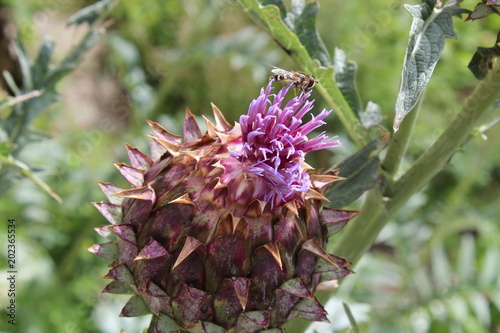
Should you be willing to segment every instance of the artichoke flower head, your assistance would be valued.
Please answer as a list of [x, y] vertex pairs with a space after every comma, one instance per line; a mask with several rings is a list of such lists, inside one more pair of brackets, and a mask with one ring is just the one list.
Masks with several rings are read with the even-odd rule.
[[187, 109], [182, 138], [171, 133], [157, 123], [148, 122], [156, 135], [151, 137], [149, 157], [132, 146], [127, 146], [131, 166], [116, 162], [117, 168], [131, 185], [132, 189], [123, 189], [107, 183], [99, 183], [109, 202], [95, 202], [95, 206], [111, 224], [95, 229], [111, 242], [92, 246], [90, 251], [113, 262], [106, 278], [113, 280], [103, 291], [110, 293], [133, 293], [132, 297], [122, 310], [121, 316], [153, 315], [148, 332], [283, 332], [282, 324], [296, 316], [313, 321], [327, 321], [326, 312], [313, 294], [319, 283], [340, 278], [350, 273], [348, 260], [327, 253], [325, 249], [328, 237], [340, 230], [357, 212], [323, 207], [321, 203], [327, 200], [322, 194], [339, 178], [336, 170], [324, 173], [312, 172], [305, 162], [306, 152], [337, 146], [341, 143], [322, 134], [309, 139], [308, 134], [325, 123], [323, 119], [331, 112], [324, 110], [306, 122], [302, 119], [313, 109], [313, 101], [308, 100], [312, 91], [303, 91], [285, 104], [285, 98], [291, 86], [284, 87], [276, 95], [271, 94], [273, 79], [249, 107], [248, 114], [241, 116], [240, 123], [232, 127], [214, 105], [215, 124], [207, 120], [207, 132], [202, 134], [193, 115]]

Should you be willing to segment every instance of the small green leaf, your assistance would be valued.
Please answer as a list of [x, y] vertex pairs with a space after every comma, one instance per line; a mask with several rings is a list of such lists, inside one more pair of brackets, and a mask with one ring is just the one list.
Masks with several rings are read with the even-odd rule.
[[361, 113], [361, 121], [362, 125], [366, 128], [371, 128], [369, 127], [377, 126], [383, 119], [383, 117], [381, 113], [381, 106], [371, 101], [370, 100], [367, 104], [365, 111]]
[[500, 45], [496, 45], [490, 48], [479, 47], [468, 65], [469, 70], [471, 71], [478, 80], [483, 80], [486, 76], [489, 70], [491, 70], [492, 66], [493, 59], [496, 57], [500, 57]]
[[40, 82], [46, 73], [49, 69], [50, 62], [55, 44], [50, 38], [46, 37], [43, 40], [39, 50], [37, 58], [34, 65], [34, 79], [35, 83]]
[[21, 90], [17, 85], [14, 78], [13, 77], [10, 72], [8, 72], [4, 70], [2, 73], [5, 80], [8, 86], [14, 94], [14, 95], [18, 96], [22, 94]]
[[311, 58], [319, 60], [320, 64], [326, 67], [331, 65], [330, 57], [326, 48], [316, 28], [316, 18], [319, 7], [319, 3], [316, 1], [312, 1], [298, 0], [294, 0], [291, 5], [291, 9], [287, 14], [284, 20], [290, 30], [294, 32], [308, 52]]
[[256, 0], [239, 0], [240, 4], [255, 18], [256, 18], [270, 31], [271, 35], [286, 52], [295, 56], [301, 63], [309, 66], [312, 61], [307, 51], [298, 38], [293, 32], [285, 23], [282, 18], [280, 8], [274, 5], [262, 5]]
[[358, 198], [366, 191], [373, 187], [379, 179], [378, 170], [379, 165], [378, 152], [381, 148], [379, 143], [373, 139], [369, 144], [362, 148], [342, 162], [334, 166], [334, 168], [341, 168], [339, 176], [347, 179], [333, 185], [328, 192], [327, 197], [331, 202], [331, 206], [335, 208], [341, 208], [347, 206]]
[[355, 78], [357, 71], [357, 64], [351, 61], [346, 62], [346, 57], [345, 52], [341, 49], [335, 47], [333, 66], [335, 70], [335, 81], [342, 94], [353, 111], [360, 115], [362, 112], [362, 102], [356, 87]]
[[31, 68], [31, 61], [24, 45], [23, 41], [22, 41], [18, 35], [17, 41], [18, 51], [19, 49], [18, 56], [19, 64], [22, 75], [22, 87], [24, 91], [28, 91], [33, 90], [34, 86], [33, 84]]
[[109, 10], [113, 5], [114, 0], [101, 0], [80, 10], [71, 16], [67, 21], [67, 26], [75, 25], [79, 25], [83, 23], [87, 23], [90, 25], [92, 25], [105, 14], [105, 12]]
[[491, 14], [496, 14], [500, 15], [500, 1], [496, 0], [483, 0], [483, 1], [477, 4], [476, 5], [474, 9], [469, 15], [466, 19], [466, 21], [480, 19], [485, 17]]
[[459, 3], [463, 0], [450, 0], [441, 8], [436, 8], [436, 0], [425, 0], [419, 5], [404, 5], [413, 17], [413, 22], [411, 27], [409, 40], [404, 61], [400, 87], [395, 108], [394, 131], [398, 130], [401, 123], [405, 117], [415, 106], [422, 95], [430, 79], [444, 47], [445, 38], [456, 38], [453, 26], [452, 16], [458, 16], [469, 11], [459, 7]]

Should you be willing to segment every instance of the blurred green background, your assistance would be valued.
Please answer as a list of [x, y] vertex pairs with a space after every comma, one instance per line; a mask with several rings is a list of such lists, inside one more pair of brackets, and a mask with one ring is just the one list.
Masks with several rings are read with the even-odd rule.
[[[107, 281], [102, 278], [107, 272], [105, 260], [91, 254], [85, 249], [103, 241], [92, 229], [107, 222], [89, 202], [106, 200], [96, 183], [102, 181], [128, 187], [111, 162], [127, 162], [125, 142], [148, 152], [148, 119], [158, 122], [174, 133], [180, 134], [185, 108], [189, 107], [195, 115], [211, 117], [210, 101], [217, 105], [231, 122], [236, 121], [267, 82], [271, 65], [293, 70], [295, 66], [283, 51], [231, 1], [184, 0], [174, 1], [141, 0], [120, 2], [107, 22], [108, 31], [100, 43], [85, 57], [85, 61], [58, 86], [62, 99], [36, 119], [34, 128], [40, 137], [38, 143], [27, 146], [19, 158], [39, 171], [39, 175], [64, 201], [60, 205], [29, 180], [21, 179], [0, 201], [1, 219], [15, 218], [17, 225], [18, 269], [17, 326], [6, 325], [4, 277], [1, 282], [0, 332], [57, 333], [140, 331], [148, 324], [149, 318], [117, 318], [128, 297], [100, 293]], [[500, 332], [500, 148], [500, 129], [497, 125], [488, 134], [488, 141], [477, 135], [453, 158], [449, 168], [439, 174], [425, 190], [415, 196], [383, 231], [374, 247], [355, 268], [356, 274], [346, 278], [336, 298], [329, 303], [332, 324], [310, 327], [320, 332], [347, 332], [350, 326], [340, 302], [348, 303], [360, 328], [365, 332]], [[343, 49], [349, 58], [358, 64], [358, 88], [365, 103], [371, 100], [381, 105], [386, 128], [391, 128], [392, 115], [411, 18], [402, 6], [402, 1], [332, 1], [322, 1], [317, 24], [320, 33], [332, 55], [336, 47]], [[478, 46], [492, 47], [500, 23], [499, 16], [476, 22], [455, 21], [458, 40], [448, 40], [442, 57], [427, 90], [406, 166], [432, 143], [477, 83], [466, 66]], [[27, 0], [4, 2], [28, 50], [34, 57], [43, 37], [49, 34], [56, 44], [55, 60], [60, 59], [82, 35], [85, 27], [65, 27], [67, 18], [92, 1]], [[332, 114], [327, 129], [329, 134], [338, 135], [344, 144], [336, 155], [314, 155], [311, 163], [316, 167], [328, 168], [356, 151]], [[316, 111], [327, 107], [316, 91]], [[2, 249], [0, 269], [5, 272], [5, 253]], [[472, 9], [476, 1], [464, 1], [463, 7]], [[2, 229], [1, 249], [5, 247], [5, 234]]]

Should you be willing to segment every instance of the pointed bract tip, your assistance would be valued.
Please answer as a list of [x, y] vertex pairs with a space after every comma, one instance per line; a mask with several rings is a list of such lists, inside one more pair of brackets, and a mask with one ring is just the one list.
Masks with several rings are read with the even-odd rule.
[[168, 151], [168, 153], [174, 157], [176, 157], [180, 155], [180, 150], [181, 148], [180, 144], [172, 143], [171, 141], [165, 140], [161, 138], [152, 136], [149, 136], [151, 139], [160, 145]]
[[173, 134], [167, 130], [159, 124], [155, 122], [149, 120], [147, 121], [149, 125], [158, 137], [175, 145], [180, 145], [181, 141], [181, 136]]
[[216, 121], [216, 125], [218, 130], [224, 132], [231, 131], [232, 127], [227, 121], [220, 110], [215, 104], [211, 103], [212, 108], [214, 116]]

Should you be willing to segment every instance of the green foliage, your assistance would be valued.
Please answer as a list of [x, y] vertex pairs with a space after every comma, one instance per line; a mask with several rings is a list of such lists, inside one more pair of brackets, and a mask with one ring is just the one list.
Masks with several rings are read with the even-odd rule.
[[3, 140], [2, 145], [10, 148], [6, 154], [0, 155], [0, 195], [4, 195], [9, 188], [15, 184], [14, 179], [24, 176], [32, 180], [56, 200], [61, 202], [60, 198], [36, 175], [30, 167], [16, 158], [26, 145], [37, 140], [29, 130], [29, 126], [42, 112], [59, 99], [59, 95], [56, 91], [56, 85], [61, 79], [72, 71], [82, 59], [83, 55], [91, 49], [103, 34], [103, 30], [93, 27], [98, 18], [102, 18], [105, 12], [110, 6], [110, 1], [103, 1], [101, 6], [91, 6], [72, 16], [70, 24], [89, 23], [92, 27], [79, 44], [75, 46], [61, 62], [51, 69], [50, 65], [54, 44], [48, 37], [43, 40], [36, 59], [32, 62], [22, 40], [18, 38], [18, 59], [23, 81], [19, 88], [8, 72], [4, 74], [11, 90], [16, 94], [15, 99], [5, 98], [1, 103], [3, 107], [10, 106], [9, 114], [4, 117], [0, 118], [0, 133]]
[[[355, 114], [346, 101], [335, 81], [332, 67], [328, 67], [332, 62], [314, 26], [318, 3], [314, 1], [294, 1], [289, 12], [284, 12], [285, 7], [282, 1], [278, 1], [278, 6], [273, 3], [261, 6], [257, 0], [239, 0], [242, 7], [254, 18], [268, 29], [270, 34], [283, 49], [298, 63], [300, 68], [314, 75], [319, 82], [318, 87], [324, 97], [342, 122], [352, 139], [359, 145], [367, 144], [368, 139]], [[312, 35], [312, 39], [303, 44], [300, 38]]]
[[345, 180], [333, 185], [327, 196], [333, 207], [340, 208], [345, 207], [351, 204], [365, 192], [371, 188], [379, 181], [378, 169], [380, 161], [378, 157], [379, 150], [384, 147], [385, 143], [375, 139], [371, 142], [353, 154], [333, 167], [340, 168], [339, 176], [346, 178]]
[[415, 106], [422, 95], [431, 77], [438, 60], [444, 47], [445, 38], [456, 38], [453, 26], [452, 16], [457, 16], [460, 18], [462, 14], [470, 12], [457, 6], [462, 1], [449, 1], [441, 8], [436, 8], [436, 0], [428, 0], [419, 5], [412, 6], [408, 5], [405, 6], [413, 17], [413, 23], [410, 32], [409, 42], [404, 61], [400, 88], [396, 102], [395, 110], [396, 114], [394, 121], [394, 131], [398, 130], [401, 123], [405, 117]]

